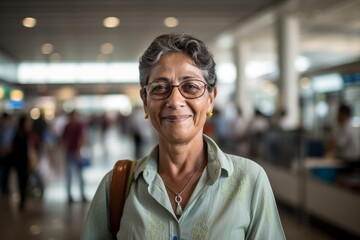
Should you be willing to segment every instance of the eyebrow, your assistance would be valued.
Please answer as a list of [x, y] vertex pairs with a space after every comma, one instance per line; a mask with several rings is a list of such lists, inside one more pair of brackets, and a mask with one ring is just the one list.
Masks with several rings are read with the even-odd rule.
[[191, 79], [197, 80], [201, 80], [197, 77], [195, 76], [185, 76], [181, 78], [183, 79], [181, 80], [190, 80], [188, 79], [192, 80]]
[[[198, 77], [190, 75], [184, 75], [186, 76], [182, 76], [180, 79], [180, 81], [193, 80], [201, 80]], [[162, 81], [171, 82], [171, 80], [169, 78], [165, 77], [158, 77], [154, 79], [152, 79], [154, 80], [150, 82]]]
[[164, 81], [169, 82], [170, 82], [170, 79], [165, 77], [158, 77], [154, 79], [152, 79], [154, 80], [150, 82]]

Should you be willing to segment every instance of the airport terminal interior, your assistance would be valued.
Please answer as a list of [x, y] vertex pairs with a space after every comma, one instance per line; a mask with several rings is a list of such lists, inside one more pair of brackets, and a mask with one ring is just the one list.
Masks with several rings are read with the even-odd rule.
[[[285, 234], [288, 240], [311, 239], [317, 240], [348, 239], [360, 239], [360, 0], [354, 0], [200, 0], [196, 1], [132, 0], [57, 0], [53, 1], [1, 0], [0, 5], [0, 228], [0, 239], [9, 240], [27, 239], [62, 240], [80, 239], [85, 217], [100, 181], [119, 159], [138, 159], [148, 154], [158, 141], [149, 120], [144, 119], [144, 112], [140, 96], [139, 71], [139, 57], [155, 37], [167, 33], [188, 33], [204, 41], [212, 53], [216, 62], [217, 94], [213, 115], [205, 124], [204, 133], [214, 139], [223, 151], [251, 159], [263, 167], [269, 179], [276, 201]], [[85, 140], [81, 149], [81, 154], [84, 183], [84, 197], [81, 193], [78, 172], [72, 172], [72, 199], [67, 194], [66, 156], [61, 140], [70, 113], [75, 110], [85, 130]], [[30, 118], [31, 128], [28, 153], [28, 176], [26, 180], [26, 202], [22, 201], [16, 169], [9, 156], [22, 150], [19, 146], [6, 147], [6, 141], [23, 116]], [[348, 130], [341, 132], [344, 121]]]

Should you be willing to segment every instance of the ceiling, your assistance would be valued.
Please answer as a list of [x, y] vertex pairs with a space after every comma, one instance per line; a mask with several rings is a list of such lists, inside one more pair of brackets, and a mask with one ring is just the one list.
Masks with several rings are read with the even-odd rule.
[[[104, 43], [112, 43], [114, 47], [114, 52], [108, 56], [110, 61], [137, 61], [142, 52], [156, 36], [168, 32], [186, 32], [194, 35], [205, 41], [211, 40], [224, 30], [284, 0], [199, 0], [195, 1], [191, 0], [101, 0], [57, 0], [53, 1], [47, 0], [0, 0], [0, 49], [18, 61], [46, 61], [48, 56], [41, 53], [41, 46], [45, 43], [53, 43], [55, 52], [60, 54], [62, 61], [69, 62], [90, 61], [95, 62], [100, 52], [100, 46]], [[104, 28], [102, 24], [104, 18], [110, 16], [118, 17], [121, 23], [118, 27], [110, 29]], [[33, 28], [26, 28], [22, 26], [22, 19], [29, 16], [36, 18], [38, 24]], [[163, 21], [166, 17], [176, 17], [179, 21], [179, 25], [174, 28], [168, 28], [164, 26]]]
[[[235, 37], [239, 37], [236, 33], [247, 24], [265, 13], [278, 9], [295, 14], [299, 17], [301, 25], [301, 54], [309, 58], [314, 67], [324, 67], [354, 61], [360, 59], [360, 0], [221, 0], [185, 0], [179, 1], [171, 0], [54, 0], [0, 0], [0, 52], [4, 53], [17, 62], [42, 62], [50, 60], [49, 55], [41, 54], [41, 48], [44, 43], [51, 43], [62, 62], [94, 62], [99, 61], [100, 47], [105, 43], [112, 43], [115, 51], [103, 57], [100, 61], [119, 62], [137, 62], [141, 54], [155, 37], [161, 34], [169, 32], [184, 32], [192, 34], [208, 43], [213, 43], [224, 32], [230, 33]], [[269, 29], [255, 30], [251, 42], [256, 50], [253, 54], [262, 57], [268, 52], [274, 53], [273, 30]], [[110, 16], [118, 17], [121, 22], [117, 28], [103, 28], [103, 19]], [[37, 19], [37, 25], [33, 28], [26, 28], [22, 26], [22, 18], [31, 16]], [[166, 17], [176, 17], [179, 21], [179, 26], [172, 28], [165, 27], [163, 22]], [[77, 88], [81, 91], [93, 93], [100, 91], [97, 86], [96, 90], [91, 86], [78, 85]], [[101, 87], [101, 92], [121, 91], [114, 86], [110, 85]], [[51, 87], [57, 90], [60, 86], [55, 85]], [[24, 86], [33, 90], [33, 86]], [[40, 86], [43, 91], [47, 89]], [[241, 37], [250, 37], [246, 35]]]

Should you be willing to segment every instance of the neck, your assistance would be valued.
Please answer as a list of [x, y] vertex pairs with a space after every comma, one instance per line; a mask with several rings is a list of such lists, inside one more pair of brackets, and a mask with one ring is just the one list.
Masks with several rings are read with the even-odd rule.
[[[202, 144], [200, 151], [196, 151], [196, 154], [191, 155], [191, 154], [185, 155], [189, 158], [183, 160], [179, 162], [175, 161], [171, 158], [167, 158], [163, 157], [159, 156], [158, 172], [167, 188], [169, 188], [172, 192], [177, 193], [181, 192], [184, 187], [186, 187], [187, 183], [190, 182], [189, 184], [197, 181], [203, 170], [206, 165], [207, 157], [206, 150]], [[193, 178], [194, 180], [188, 181]]]
[[179, 196], [187, 189], [194, 179], [195, 178], [196, 178], [198, 173], [201, 173], [201, 171], [204, 161], [205, 163], [205, 158], [204, 156], [202, 160], [196, 168], [193, 174], [187, 179], [185, 184], [182, 187], [178, 188], [180, 190], [174, 190], [166, 186], [175, 196]]
[[193, 173], [196, 168], [199, 164], [205, 155], [204, 143], [202, 137], [194, 140], [190, 143], [184, 144], [174, 144], [164, 140], [159, 140], [159, 147], [158, 170], [159, 174], [166, 173], [166, 175], [176, 176], [180, 176], [184, 174]]

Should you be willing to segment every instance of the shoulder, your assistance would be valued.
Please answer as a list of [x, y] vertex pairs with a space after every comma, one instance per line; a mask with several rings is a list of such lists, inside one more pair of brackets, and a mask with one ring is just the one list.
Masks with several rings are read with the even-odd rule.
[[99, 185], [99, 187], [105, 188], [103, 189], [107, 192], [109, 188], [112, 177], [113, 171], [113, 169], [112, 169], [107, 172], [106, 173], [103, 177]]
[[226, 175], [230, 177], [234, 175], [241, 177], [245, 177], [245, 176], [253, 178], [257, 178], [258, 175], [264, 172], [263, 168], [256, 162], [246, 158], [239, 156], [226, 153], [221, 150], [216, 144], [213, 140], [208, 137], [205, 137], [208, 147], [209, 162], [208, 164], [211, 169], [211, 173], [214, 172], [213, 180], [215, 176]]
[[239, 174], [244, 175], [253, 179], [255, 179], [259, 177], [259, 175], [265, 174], [264, 170], [259, 164], [252, 160], [243, 157], [225, 153], [226, 161], [228, 161], [231, 166], [232, 164], [233, 170], [233, 172]]

